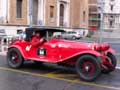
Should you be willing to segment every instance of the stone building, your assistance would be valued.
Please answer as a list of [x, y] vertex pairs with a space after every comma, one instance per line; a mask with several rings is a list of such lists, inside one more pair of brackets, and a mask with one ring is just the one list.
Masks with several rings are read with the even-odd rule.
[[[2, 25], [19, 26], [19, 28], [23, 26], [29, 26], [32, 20], [32, 25], [43, 26], [61, 27], [78, 28], [88, 28], [88, 12], [89, 14], [88, 7], [88, 0], [0, 0], [0, 13], [2, 13], [2, 15], [0, 15], [0, 24]], [[30, 1], [32, 1], [32, 7], [30, 2]], [[32, 17], [30, 17], [30, 14], [32, 14]], [[2, 21], [1, 19], [2, 17]]]
[[118, 30], [120, 27], [120, 0], [104, 0], [105, 5], [104, 6], [104, 29], [108, 31]]

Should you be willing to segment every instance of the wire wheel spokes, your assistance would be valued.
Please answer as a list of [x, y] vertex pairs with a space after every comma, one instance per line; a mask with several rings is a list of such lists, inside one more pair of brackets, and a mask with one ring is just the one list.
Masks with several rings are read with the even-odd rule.
[[94, 64], [94, 63], [87, 61], [88, 62], [84, 62], [82, 66], [82, 70], [84, 74], [86, 74], [90, 75], [95, 74], [93, 73], [97, 70], [94, 68], [96, 68]]
[[11, 56], [10, 59], [13, 64], [18, 64], [19, 62], [19, 54], [18, 56], [17, 52], [13, 52], [12, 54], [11, 52]]

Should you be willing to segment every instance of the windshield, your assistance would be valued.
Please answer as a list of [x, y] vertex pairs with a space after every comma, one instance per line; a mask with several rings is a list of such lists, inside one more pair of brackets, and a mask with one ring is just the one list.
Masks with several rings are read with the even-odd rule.
[[59, 39], [63, 39], [61, 38], [61, 34], [64, 32], [48, 32], [46, 36], [46, 38], [50, 39], [48, 40], [52, 39], [56, 39], [55, 38]]
[[[70, 38], [65, 39], [67, 38], [65, 37], [67, 37], [66, 32], [48, 32], [47, 31], [45, 39], [46, 38], [47, 40], [56, 39], [61, 39], [66, 40], [79, 42], [83, 42], [90, 43], [94, 43], [95, 41], [88, 39], [87, 39], [84, 37], [82, 37], [78, 39], [76, 38], [77, 39]], [[64, 35], [65, 35], [65, 36], [64, 37]]]

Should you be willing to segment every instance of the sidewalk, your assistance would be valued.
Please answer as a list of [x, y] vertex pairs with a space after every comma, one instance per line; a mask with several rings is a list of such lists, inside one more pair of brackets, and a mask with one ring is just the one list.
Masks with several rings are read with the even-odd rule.
[[6, 45], [1, 45], [0, 48], [0, 55], [6, 55], [8, 46]]
[[5, 51], [1, 52], [0, 51], [0, 55], [6, 55], [8, 53]]
[[104, 42], [113, 43], [120, 43], [120, 38], [102, 38], [103, 43]]

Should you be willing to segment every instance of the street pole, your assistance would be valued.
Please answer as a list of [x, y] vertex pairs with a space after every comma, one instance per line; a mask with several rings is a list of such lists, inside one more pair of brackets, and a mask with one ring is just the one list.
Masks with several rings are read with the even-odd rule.
[[8, 0], [6, 0], [6, 23], [8, 23], [8, 2], [9, 4]]
[[102, 43], [102, 31], [105, 29], [103, 27], [104, 23], [103, 25], [104, 21], [104, 4], [105, 4], [104, 0], [99, 0], [99, 2], [100, 8], [99, 6], [100, 10], [100, 25], [99, 38], [99, 43]]
[[29, 0], [29, 21], [30, 19], [29, 27], [32, 27], [33, 21], [33, 14], [32, 16], [33, 12], [32, 14], [33, 10], [33, 0]]

